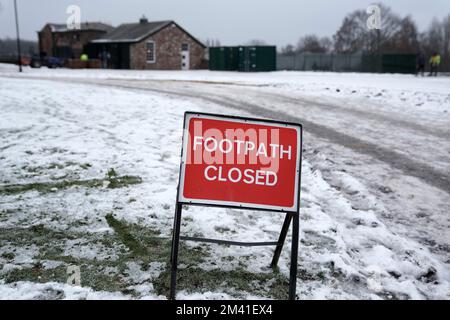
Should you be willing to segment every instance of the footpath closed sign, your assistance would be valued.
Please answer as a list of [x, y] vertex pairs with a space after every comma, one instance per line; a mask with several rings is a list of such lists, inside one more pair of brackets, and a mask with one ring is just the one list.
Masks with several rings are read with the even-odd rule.
[[[179, 183], [175, 209], [171, 257], [170, 299], [176, 299], [176, 290], [179, 244], [180, 240], [230, 245], [245, 247], [252, 246], [275, 246], [271, 267], [275, 270], [292, 221], [291, 260], [289, 282], [289, 299], [294, 300], [296, 296], [297, 266], [298, 258], [301, 166], [302, 138], [302, 125], [266, 120], [208, 114], [203, 113], [185, 112]], [[285, 218], [277, 241], [263, 242], [247, 242], [193, 237], [180, 235], [183, 205], [213, 206], [284, 212]]]
[[273, 121], [195, 113], [185, 113], [182, 156], [178, 202], [183, 204], [206, 205], [225, 207], [234, 207], [263, 210], [290, 212], [298, 212], [299, 206], [299, 190], [300, 182], [302, 131], [301, 124], [283, 123]]

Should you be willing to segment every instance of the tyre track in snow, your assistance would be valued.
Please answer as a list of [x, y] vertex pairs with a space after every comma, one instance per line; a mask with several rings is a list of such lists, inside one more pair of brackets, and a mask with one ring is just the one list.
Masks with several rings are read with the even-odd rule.
[[[120, 88], [130, 90], [148, 91], [166, 95], [205, 101], [240, 111], [246, 112], [258, 117], [270, 118], [276, 120], [302, 123], [305, 131], [317, 137], [328, 140], [330, 142], [352, 150], [358, 153], [367, 155], [401, 171], [406, 175], [418, 178], [428, 184], [450, 194], [450, 176], [424, 163], [415, 160], [410, 157], [374, 143], [363, 140], [301, 117], [292, 115], [284, 111], [269, 109], [260, 105], [218, 94], [204, 93], [197, 91], [187, 85], [193, 83], [188, 81], [175, 81], [165, 80], [161, 81], [149, 80], [103, 79], [80, 79], [74, 78], [28, 77], [24, 76], [18, 77], [13, 78], [22, 78], [65, 82], [83, 84], [94, 84], [99, 86]], [[301, 102], [301, 99], [277, 94], [264, 93], [264, 95], [296, 103]], [[419, 129], [417, 126], [406, 121], [392, 120], [396, 121], [396, 125], [402, 125], [408, 128]], [[164, 83], [179, 84], [176, 90], [164, 88]], [[325, 104], [312, 102], [308, 100], [307, 103], [320, 108], [331, 107]], [[362, 111], [355, 111], [354, 114], [370, 119], [372, 113], [366, 114]], [[434, 131], [428, 133], [441, 137], [443, 133]], [[380, 120], [386, 118], [380, 115]], [[424, 127], [419, 128], [423, 131]]]
[[421, 132], [425, 134], [434, 136], [439, 138], [446, 139], [450, 136], [450, 131], [445, 131], [434, 128], [427, 127], [401, 119], [397, 119], [381, 114], [372, 112], [353, 109], [342, 108], [336, 105], [327, 103], [323, 103], [300, 97], [294, 97], [275, 93], [263, 94], [268, 97], [277, 98], [282, 101], [289, 103], [308, 105], [311, 105], [320, 110], [329, 112], [333, 108], [338, 113], [354, 116], [360, 118], [374, 120], [391, 125], [393, 127], [398, 127], [410, 129], [416, 132]]

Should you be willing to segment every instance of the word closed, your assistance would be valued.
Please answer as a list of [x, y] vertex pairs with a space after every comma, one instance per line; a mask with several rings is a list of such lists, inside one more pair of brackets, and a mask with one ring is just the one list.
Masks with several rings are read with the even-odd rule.
[[181, 174], [178, 199], [180, 203], [237, 207], [292, 212], [297, 212], [298, 206], [302, 129], [299, 124], [281, 123], [270, 121], [186, 112], [185, 117]]

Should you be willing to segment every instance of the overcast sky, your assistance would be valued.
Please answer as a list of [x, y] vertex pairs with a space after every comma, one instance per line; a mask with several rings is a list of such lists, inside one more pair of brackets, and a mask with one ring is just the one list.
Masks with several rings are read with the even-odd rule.
[[[232, 45], [241, 44], [253, 39], [262, 39], [268, 43], [280, 46], [289, 43], [295, 44], [300, 36], [312, 33], [322, 36], [334, 34], [346, 14], [356, 9], [364, 9], [374, 1], [356, 0], [345, 0], [341, 1], [329, 0], [166, 0], [79, 0], [17, 0], [19, 9], [20, 28], [22, 39], [37, 39], [36, 31], [41, 29], [46, 22], [65, 23], [67, 19], [66, 8], [73, 3], [81, 8], [81, 21], [102, 21], [116, 26], [121, 23], [137, 21], [144, 13], [151, 20], [174, 20], [196, 37], [203, 41], [209, 38], [219, 39], [222, 45]], [[396, 0], [383, 3], [388, 4], [394, 11], [403, 16], [411, 14], [421, 30], [426, 29], [434, 17], [441, 18], [450, 13], [450, 0]], [[1, 5], [0, 16], [0, 37], [15, 37], [13, 0], [0, 0]]]

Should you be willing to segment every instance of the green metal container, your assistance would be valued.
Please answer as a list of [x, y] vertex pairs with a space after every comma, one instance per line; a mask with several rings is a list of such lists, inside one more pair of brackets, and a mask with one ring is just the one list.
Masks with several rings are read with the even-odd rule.
[[236, 71], [238, 67], [238, 48], [236, 47], [225, 47], [224, 50], [224, 63], [225, 67], [224, 70], [227, 71]]
[[238, 70], [238, 47], [212, 47], [208, 49], [210, 58], [209, 63], [209, 69], [217, 71], [234, 71]]
[[276, 46], [243, 46], [239, 48], [239, 71], [246, 72], [252, 72], [275, 71], [276, 69]]
[[276, 71], [276, 46], [240, 46], [238, 47], [215, 47], [209, 48], [210, 61], [209, 62], [209, 69], [217, 71], [239, 71], [246, 72], [269, 71]]
[[212, 70], [218, 70], [219, 66], [219, 48], [214, 47], [210, 47], [212, 48], [209, 48], [209, 69]]

